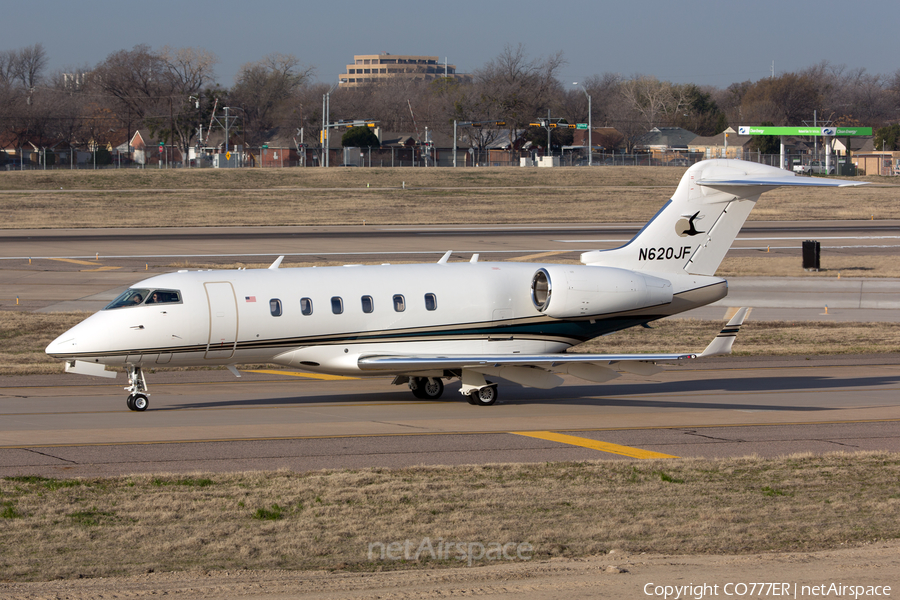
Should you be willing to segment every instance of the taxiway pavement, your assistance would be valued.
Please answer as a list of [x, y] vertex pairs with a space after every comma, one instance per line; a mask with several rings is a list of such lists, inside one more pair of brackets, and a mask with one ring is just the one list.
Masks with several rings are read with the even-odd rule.
[[247, 373], [238, 381], [224, 371], [158, 373], [150, 376], [151, 408], [144, 414], [127, 411], [121, 385], [62, 375], [5, 379], [0, 387], [0, 475], [31, 474], [59, 477], [155, 472], [229, 471], [285, 468], [291, 470], [600, 459], [633, 460], [666, 456], [691, 457], [778, 456], [790, 453], [871, 450], [900, 451], [900, 356], [754, 359], [730, 358], [700, 359], [685, 367], [672, 367], [650, 379], [627, 376], [602, 385], [587, 385], [575, 379], [550, 392], [500, 383], [501, 402], [491, 407], [469, 406], [450, 384], [441, 401], [416, 401], [405, 387], [391, 387], [388, 378], [323, 380], [295, 374]]

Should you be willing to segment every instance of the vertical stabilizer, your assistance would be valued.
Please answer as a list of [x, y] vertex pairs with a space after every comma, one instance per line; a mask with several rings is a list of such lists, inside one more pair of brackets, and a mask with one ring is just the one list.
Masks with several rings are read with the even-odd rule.
[[846, 181], [805, 178], [775, 167], [738, 160], [707, 160], [695, 164], [687, 170], [671, 199], [649, 223], [626, 245], [612, 250], [597, 250], [581, 254], [583, 264], [615, 267], [659, 273], [683, 273], [713, 276], [761, 194], [781, 186], [836, 187], [850, 185]]

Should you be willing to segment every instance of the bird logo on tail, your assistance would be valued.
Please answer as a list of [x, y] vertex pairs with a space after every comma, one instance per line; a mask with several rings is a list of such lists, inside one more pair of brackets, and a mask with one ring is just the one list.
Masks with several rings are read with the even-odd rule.
[[702, 220], [703, 216], [699, 216], [699, 211], [690, 216], [685, 215], [677, 221], [675, 226], [676, 232], [679, 237], [685, 237], [694, 236], [705, 232], [697, 230], [694, 222], [698, 217]]

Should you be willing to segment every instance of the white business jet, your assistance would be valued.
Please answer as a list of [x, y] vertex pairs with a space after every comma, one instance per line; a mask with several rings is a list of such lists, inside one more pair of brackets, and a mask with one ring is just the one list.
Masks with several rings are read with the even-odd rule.
[[[105, 366], [124, 366], [129, 376], [127, 407], [140, 412], [149, 405], [144, 368], [223, 365], [239, 376], [235, 365], [266, 362], [322, 373], [358, 376], [394, 375], [393, 384], [407, 384], [417, 398], [436, 399], [442, 395], [445, 379], [460, 378], [461, 392], [473, 405], [491, 405], [498, 399], [497, 385], [485, 378], [498, 377], [525, 386], [550, 389], [562, 383], [562, 373], [597, 383], [615, 378], [622, 371], [645, 375], [660, 371], [656, 361], [692, 358], [698, 354], [582, 354], [565, 352], [583, 341], [706, 305], [727, 296], [727, 281], [713, 275], [761, 194], [781, 186], [841, 186], [858, 184], [798, 177], [786, 170], [738, 160], [707, 160], [689, 167], [671, 199], [632, 240], [620, 248], [583, 253], [580, 265], [494, 262], [449, 262], [450, 252], [431, 264], [279, 269], [281, 257], [267, 269], [185, 271], [155, 276], [135, 284], [105, 308], [56, 338], [46, 349], [46, 354], [66, 361], [66, 372], [115, 377]], [[740, 311], [700, 356], [728, 353], [746, 311]]]

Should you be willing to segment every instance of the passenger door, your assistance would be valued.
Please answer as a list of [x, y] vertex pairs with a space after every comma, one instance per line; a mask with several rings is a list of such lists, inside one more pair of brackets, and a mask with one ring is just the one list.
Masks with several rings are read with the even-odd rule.
[[209, 336], [205, 359], [226, 359], [234, 355], [238, 332], [237, 302], [233, 287], [230, 282], [206, 282], [204, 286], [207, 294], [209, 310]]

